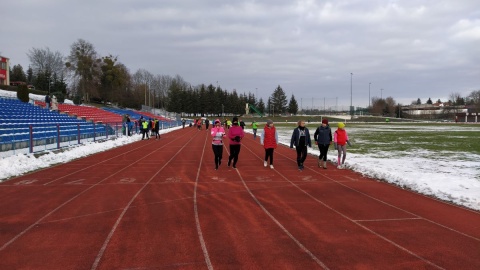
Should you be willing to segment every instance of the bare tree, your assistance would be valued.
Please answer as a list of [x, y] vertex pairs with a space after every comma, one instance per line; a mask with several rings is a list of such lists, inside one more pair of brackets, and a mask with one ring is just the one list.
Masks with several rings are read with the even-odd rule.
[[57, 76], [63, 76], [64, 74], [65, 66], [64, 61], [64, 57], [59, 51], [52, 52], [48, 47], [44, 49], [36, 48], [32, 48], [27, 54], [28, 57], [31, 63], [31, 66], [36, 76], [38, 73], [53, 74], [57, 74]]

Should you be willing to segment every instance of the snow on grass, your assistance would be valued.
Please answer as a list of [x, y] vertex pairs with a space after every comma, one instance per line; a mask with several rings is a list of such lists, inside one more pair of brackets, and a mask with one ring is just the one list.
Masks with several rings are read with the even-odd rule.
[[[349, 136], [353, 142], [353, 146], [348, 148], [347, 152], [346, 167], [363, 175], [388, 182], [404, 188], [410, 189], [423, 194], [431, 196], [476, 210], [480, 210], [480, 154], [474, 148], [469, 151], [461, 150], [457, 151], [445, 150], [428, 150], [428, 144], [420, 140], [424, 137], [419, 137], [413, 141], [400, 141], [394, 143], [371, 141], [368, 136], [357, 139], [355, 135], [364, 132], [370, 132], [374, 130], [382, 130], [388, 132], [396, 131], [401, 140], [402, 132], [409, 132], [413, 129], [432, 132], [450, 132], [453, 127], [435, 126], [424, 127], [404, 126], [382, 126], [368, 125], [368, 128], [348, 128]], [[289, 146], [293, 128], [278, 128], [280, 143]], [[328, 159], [336, 165], [338, 152], [331, 147], [328, 153]], [[468, 131], [479, 132], [479, 127], [464, 127], [462, 131]], [[318, 147], [308, 149], [309, 153], [315, 156], [319, 155]], [[315, 127], [309, 127], [312, 135], [312, 141]], [[473, 133], [469, 138], [475, 138], [477, 133]], [[251, 134], [250, 129], [245, 130]], [[367, 149], [357, 150], [362, 147]], [[410, 146], [405, 149], [405, 145]], [[332, 131], [337, 130], [333, 127]]]

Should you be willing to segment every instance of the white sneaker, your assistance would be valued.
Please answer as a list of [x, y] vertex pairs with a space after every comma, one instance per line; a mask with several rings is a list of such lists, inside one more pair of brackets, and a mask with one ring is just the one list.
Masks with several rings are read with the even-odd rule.
[[267, 161], [264, 161], [264, 167], [267, 167]]
[[274, 169], [274, 166], [272, 165], [269, 166], [271, 167], [269, 168]]

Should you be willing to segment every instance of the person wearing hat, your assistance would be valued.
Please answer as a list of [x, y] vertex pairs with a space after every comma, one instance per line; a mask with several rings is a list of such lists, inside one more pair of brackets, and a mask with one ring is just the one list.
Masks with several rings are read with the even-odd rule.
[[305, 127], [305, 121], [303, 120], [299, 120], [298, 123], [298, 127], [294, 129], [292, 135], [290, 144], [290, 148], [294, 148], [292, 147], [295, 146], [297, 154], [297, 165], [299, 170], [303, 170], [304, 168], [304, 162], [307, 156], [308, 151], [307, 146], [311, 148], [311, 141], [310, 134], [308, 128]]
[[216, 119], [214, 122], [214, 127], [212, 127], [211, 132], [211, 136], [213, 137], [212, 142], [212, 149], [214, 153], [215, 163], [215, 170], [218, 170], [218, 167], [221, 163], [221, 161], [223, 153], [223, 139], [225, 136], [225, 131], [221, 124], [220, 120]]
[[344, 165], [346, 157], [346, 147], [347, 143], [350, 147], [352, 145], [349, 141], [348, 135], [345, 129], [345, 125], [343, 122], [339, 122], [338, 125], [338, 129], [335, 131], [334, 136], [334, 146], [337, 151], [338, 151], [337, 164], [337, 168], [341, 169]]
[[265, 152], [264, 167], [267, 167], [268, 163], [267, 163], [270, 158], [270, 168], [274, 170], [273, 161], [273, 157], [274, 149], [276, 149], [278, 144], [278, 134], [272, 120], [267, 120], [267, 122], [260, 137], [260, 141], [263, 146], [264, 146]]
[[230, 155], [228, 161], [228, 166], [230, 166], [233, 159], [233, 168], [236, 169], [236, 165], [238, 160], [238, 156], [240, 152], [241, 145], [241, 141], [245, 135], [243, 129], [240, 125], [239, 127], [239, 122], [237, 117], [233, 117], [232, 122], [232, 127], [229, 129], [228, 136], [230, 140], [229, 141]]
[[317, 163], [319, 168], [324, 167], [322, 168], [327, 169], [327, 154], [329, 147], [332, 142], [332, 135], [330, 127], [328, 124], [328, 119], [324, 118], [321, 125], [317, 128], [314, 134], [314, 138], [315, 144], [319, 146], [318, 147], [320, 152]]

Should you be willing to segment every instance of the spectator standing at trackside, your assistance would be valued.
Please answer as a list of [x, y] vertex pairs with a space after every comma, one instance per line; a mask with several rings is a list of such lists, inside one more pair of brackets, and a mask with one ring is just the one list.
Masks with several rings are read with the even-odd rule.
[[58, 111], [58, 101], [55, 95], [54, 94], [51, 100], [51, 110], [54, 111]]
[[264, 167], [267, 167], [267, 162], [269, 158], [270, 160], [270, 169], [274, 169], [273, 163], [273, 159], [274, 149], [276, 149], [278, 144], [278, 134], [272, 120], [267, 120], [267, 122], [260, 137], [260, 141], [263, 146], [264, 146], [265, 152]]
[[46, 109], [50, 109], [51, 101], [51, 99], [49, 95], [47, 94], [45, 97], [45, 104], [46, 108], [45, 106]]
[[155, 134], [155, 119], [150, 119], [149, 126], [150, 126], [151, 134], [151, 138], [152, 136], [152, 139]]
[[184, 119], [182, 119], [182, 128], [184, 129], [185, 128], [186, 120]]
[[229, 130], [228, 134], [229, 140], [230, 154], [228, 162], [228, 166], [230, 166], [233, 159], [233, 168], [236, 169], [236, 165], [238, 160], [238, 158], [240, 151], [241, 145], [241, 141], [245, 135], [244, 130], [239, 126], [238, 119], [237, 117], [233, 117], [232, 126]]
[[209, 118], [205, 119], [205, 124], [206, 130], [209, 130], [209, 126], [210, 122], [208, 119]]
[[214, 153], [215, 165], [215, 170], [218, 170], [218, 167], [221, 163], [222, 158], [223, 154], [223, 139], [225, 136], [225, 131], [221, 124], [220, 120], [216, 119], [214, 123], [214, 125], [211, 130], [211, 136], [213, 137], [212, 142], [212, 149]]
[[244, 121], [240, 119], [240, 120], [239, 124], [242, 129], [243, 131], [245, 127], [245, 125]]
[[258, 122], [255, 121], [257, 120], [253, 120], [252, 124], [251, 124], [253, 131], [253, 137], [255, 141], [256, 137], [258, 126]]
[[308, 128], [305, 127], [305, 121], [303, 120], [299, 120], [297, 124], [298, 124], [297, 128], [295, 128], [292, 134], [290, 145], [290, 148], [294, 148], [292, 147], [295, 146], [297, 154], [297, 165], [299, 170], [303, 170], [304, 168], [304, 162], [306, 159], [308, 150], [307, 146], [311, 148], [311, 141], [310, 134]]
[[127, 113], [126, 118], [126, 126], [128, 130], [128, 136], [131, 136], [133, 127], [133, 123], [132, 123], [129, 115]]
[[317, 163], [319, 168], [324, 167], [322, 168], [327, 169], [327, 155], [329, 147], [332, 142], [332, 135], [330, 127], [328, 123], [328, 119], [324, 118], [321, 125], [317, 128], [314, 134], [314, 139], [315, 143], [318, 147], [320, 152]]
[[159, 120], [157, 119], [154, 120], [154, 124], [155, 128], [154, 129], [155, 133], [155, 137], [156, 139], [160, 139], [161, 138], [159, 133], [160, 125]]
[[337, 164], [337, 168], [341, 169], [344, 165], [346, 157], [347, 148], [346, 147], [347, 143], [350, 147], [351, 146], [351, 142], [350, 144], [348, 136], [346, 129], [345, 131], [345, 125], [342, 121], [338, 123], [338, 128], [334, 133], [334, 146], [337, 151], [338, 151]]
[[139, 120], [138, 118], [138, 122], [137, 120], [136, 122], [138, 126], [138, 131], [141, 133], [143, 133], [143, 127], [142, 123], [144, 120], [143, 116], [141, 116]]
[[146, 122], [146, 120], [142, 118], [140, 124], [141, 124], [142, 132], [142, 141], [145, 137], [145, 134], [148, 140], [149, 138], [149, 133], [148, 135], [149, 129], [149, 124], [147, 120]]

